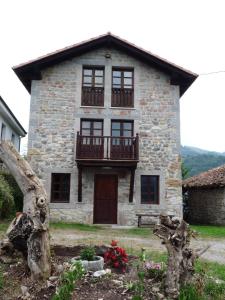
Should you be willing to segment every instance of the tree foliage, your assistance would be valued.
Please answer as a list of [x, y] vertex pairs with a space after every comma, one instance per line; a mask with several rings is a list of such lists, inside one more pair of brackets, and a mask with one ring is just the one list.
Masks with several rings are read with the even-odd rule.
[[8, 217], [13, 213], [14, 209], [14, 200], [12, 190], [7, 182], [1, 174], [0, 177], [0, 218], [3, 218], [1, 219]]

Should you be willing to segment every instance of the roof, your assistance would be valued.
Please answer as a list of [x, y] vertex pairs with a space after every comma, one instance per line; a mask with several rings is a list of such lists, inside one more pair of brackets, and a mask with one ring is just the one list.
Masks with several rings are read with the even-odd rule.
[[225, 165], [223, 165], [218, 167], [199, 174], [199, 175], [194, 176], [183, 181], [183, 187], [188, 189], [199, 188], [208, 188], [225, 187]]
[[31, 84], [32, 80], [41, 80], [41, 70], [77, 56], [87, 52], [104, 46], [113, 47], [126, 52], [128, 54], [170, 75], [171, 77], [171, 84], [178, 85], [180, 86], [180, 91], [181, 95], [185, 92], [198, 76], [198, 75], [192, 72], [170, 62], [129, 42], [121, 38], [110, 33], [105, 34], [64, 48], [48, 54], [13, 67], [14, 71], [29, 92], [31, 91]]
[[27, 134], [27, 133], [15, 116], [3, 99], [0, 95], [0, 114], [2, 114], [2, 116], [10, 120], [11, 125], [15, 130], [17, 134], [23, 137]]

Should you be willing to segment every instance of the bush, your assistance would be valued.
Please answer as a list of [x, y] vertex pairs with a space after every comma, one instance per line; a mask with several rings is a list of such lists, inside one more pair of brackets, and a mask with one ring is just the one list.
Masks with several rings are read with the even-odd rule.
[[12, 196], [13, 196], [14, 200], [15, 211], [22, 211], [23, 209], [23, 195], [13, 176], [6, 170], [1, 170], [0, 172], [0, 176], [2, 176], [6, 182], [7, 182], [10, 187]]
[[15, 208], [14, 204], [14, 200], [13, 196], [12, 191], [9, 185], [2, 175], [0, 175], [0, 218], [5, 218], [10, 216], [14, 212]]
[[85, 247], [81, 252], [80, 256], [82, 260], [93, 261], [96, 255], [96, 253], [94, 247], [88, 246], [90, 247]]

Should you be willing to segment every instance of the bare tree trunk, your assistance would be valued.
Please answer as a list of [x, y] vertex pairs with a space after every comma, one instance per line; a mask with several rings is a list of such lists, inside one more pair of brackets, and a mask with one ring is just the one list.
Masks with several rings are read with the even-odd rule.
[[16, 249], [23, 252], [24, 257], [27, 257], [27, 262], [33, 278], [47, 278], [50, 274], [50, 260], [49, 227], [49, 211], [47, 195], [44, 187], [42, 183], [32, 170], [28, 162], [21, 157], [12, 144], [13, 143], [2, 141], [0, 144], [0, 158], [14, 177], [24, 196], [24, 203], [23, 212], [14, 219], [7, 230], [7, 237]]
[[194, 270], [194, 264], [196, 259], [208, 249], [208, 247], [204, 250], [200, 252], [196, 252], [190, 248], [190, 239], [192, 235], [192, 231], [189, 229], [189, 225], [183, 220], [172, 218], [166, 215], [160, 215], [160, 225], [156, 225], [154, 229], [154, 234], [158, 236], [162, 240], [166, 247], [168, 252], [168, 263], [166, 276], [165, 283], [165, 290], [166, 296], [170, 299], [177, 299], [179, 295], [180, 286], [191, 282], [193, 278]]

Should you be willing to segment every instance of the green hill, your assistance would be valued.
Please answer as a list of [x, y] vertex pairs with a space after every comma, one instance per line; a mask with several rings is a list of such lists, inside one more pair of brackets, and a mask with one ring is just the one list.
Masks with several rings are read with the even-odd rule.
[[225, 155], [224, 153], [216, 152], [209, 151], [193, 147], [183, 146], [181, 148], [181, 152], [182, 160], [184, 163], [185, 167], [189, 169], [189, 177], [219, 166], [225, 164]]

